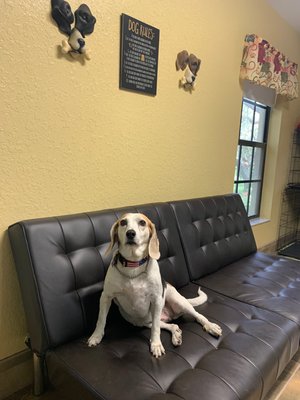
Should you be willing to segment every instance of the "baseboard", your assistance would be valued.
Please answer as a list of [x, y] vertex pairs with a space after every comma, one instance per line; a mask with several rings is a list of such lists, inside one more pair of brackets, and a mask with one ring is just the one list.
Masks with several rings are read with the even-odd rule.
[[271, 254], [277, 254], [277, 241], [278, 240], [274, 241], [266, 245], [261, 247], [258, 249], [259, 251]]
[[33, 373], [32, 356], [30, 350], [25, 350], [20, 352], [1, 360], [0, 361], [0, 400], [2, 400], [27, 386], [31, 385], [33, 381]]

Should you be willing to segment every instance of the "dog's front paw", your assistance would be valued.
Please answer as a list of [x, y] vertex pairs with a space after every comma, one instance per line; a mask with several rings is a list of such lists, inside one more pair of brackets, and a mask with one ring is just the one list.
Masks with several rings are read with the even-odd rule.
[[67, 40], [63, 40], [62, 42], [61, 49], [64, 54], [65, 54], [69, 53], [72, 49], [69, 44]]
[[222, 330], [220, 326], [214, 323], [208, 322], [203, 326], [203, 328], [204, 330], [213, 336], [217, 337], [217, 338], [221, 336], [222, 334]]
[[163, 356], [161, 355], [165, 354], [165, 350], [161, 342], [151, 342], [150, 346], [150, 350], [153, 356], [157, 358]]
[[187, 82], [185, 77], [182, 77], [179, 82], [180, 82], [180, 86], [185, 86], [185, 85]]
[[87, 60], [91, 60], [91, 53], [90, 49], [86, 49], [84, 53], [84, 55]]
[[88, 346], [91, 347], [97, 346], [101, 341], [103, 336], [103, 333], [102, 335], [97, 334], [93, 334], [88, 340]]

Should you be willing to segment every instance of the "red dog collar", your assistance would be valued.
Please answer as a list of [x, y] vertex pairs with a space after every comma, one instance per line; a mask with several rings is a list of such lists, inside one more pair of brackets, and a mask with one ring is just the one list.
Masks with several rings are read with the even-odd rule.
[[119, 253], [117, 253], [114, 264], [115, 263], [117, 263], [117, 261], [121, 261], [120, 262], [124, 267], [135, 268], [136, 268], [142, 265], [148, 261], [149, 257], [150, 256], [147, 256], [141, 260], [139, 261], [131, 261], [126, 259]]

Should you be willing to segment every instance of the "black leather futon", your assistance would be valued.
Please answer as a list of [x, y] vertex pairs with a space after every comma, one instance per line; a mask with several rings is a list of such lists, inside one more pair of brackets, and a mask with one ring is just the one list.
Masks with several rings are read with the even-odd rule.
[[[269, 255], [257, 251], [254, 237], [241, 198], [235, 194], [221, 196], [152, 204], [64, 216], [21, 221], [9, 227], [9, 235], [22, 293], [35, 369], [35, 390], [37, 394], [48, 388], [56, 393], [58, 399], [147, 400], [256, 400], [263, 399], [298, 349], [300, 334], [300, 262]], [[169, 332], [162, 331], [162, 341], [167, 353], [157, 360], [149, 352], [150, 329], [133, 327], [123, 320], [116, 307], [111, 309], [105, 336], [101, 344], [94, 348], [88, 348], [86, 341], [95, 326], [104, 278], [110, 261], [105, 252], [110, 240], [110, 228], [119, 216], [127, 211], [144, 213], [155, 223], [159, 239], [161, 256], [159, 263], [163, 277], [187, 297], [196, 296], [199, 284], [208, 296], [208, 302], [197, 308], [199, 312], [222, 327], [223, 335], [217, 339], [204, 332], [199, 324], [187, 318], [180, 318], [178, 323], [183, 332], [183, 345], [173, 348]]]

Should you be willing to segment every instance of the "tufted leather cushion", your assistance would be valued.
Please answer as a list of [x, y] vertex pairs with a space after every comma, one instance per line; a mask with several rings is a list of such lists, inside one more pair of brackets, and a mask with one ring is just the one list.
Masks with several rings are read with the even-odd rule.
[[192, 279], [201, 286], [206, 287], [238, 300], [255, 305], [278, 313], [294, 321], [300, 325], [300, 261], [289, 260], [282, 257], [268, 255], [257, 251], [251, 228], [248, 221], [243, 204], [239, 195], [233, 195], [217, 196], [209, 198], [186, 200], [172, 203], [176, 217], [188, 266]]
[[103, 287], [103, 283], [111, 256], [104, 255], [110, 241], [110, 231], [111, 227], [118, 217], [127, 212], [141, 212], [145, 214], [155, 223], [159, 239], [161, 256], [159, 263], [163, 277], [175, 286], [180, 287], [189, 283], [189, 278], [173, 214], [168, 204], [160, 203], [159, 204], [138, 206], [58, 217], [38, 219], [21, 222], [9, 227], [9, 234], [19, 277], [33, 350], [38, 353], [44, 353], [49, 347], [53, 347], [84, 335], [95, 327], [98, 311], [99, 297]]
[[225, 268], [213, 274], [195, 281], [200, 285], [209, 288], [238, 300], [243, 301], [280, 314], [294, 321], [300, 326], [300, 262], [296, 260], [291, 260], [258, 252], [236, 262]]
[[220, 196], [178, 201], [170, 203], [175, 213], [184, 250], [190, 274], [192, 279], [197, 279], [204, 275], [212, 273], [233, 262], [256, 251], [256, 245], [248, 218], [246, 214], [244, 206], [239, 195], [233, 194]]
[[[298, 347], [299, 339], [299, 330], [296, 324], [274, 313], [245, 304], [207, 290], [209, 302], [196, 309], [223, 328], [223, 336], [217, 340], [205, 332], [199, 324], [183, 319], [179, 320], [179, 325], [183, 332], [183, 345], [176, 348], [172, 346], [169, 332], [162, 331], [162, 340], [166, 350], [166, 355], [158, 360], [149, 355], [149, 340], [150, 330], [133, 328], [123, 322], [118, 328], [107, 333], [102, 343], [97, 348], [89, 349], [84, 340], [73, 342], [58, 348], [48, 354], [47, 363], [51, 380], [58, 388], [60, 381], [62, 391], [65, 385], [67, 399], [79, 399], [143, 400], [178, 399], [194, 400], [203, 399], [240, 399], [257, 400], [263, 398], [280, 374]], [[197, 285], [190, 284], [179, 290], [185, 297], [194, 297], [197, 292]]]

